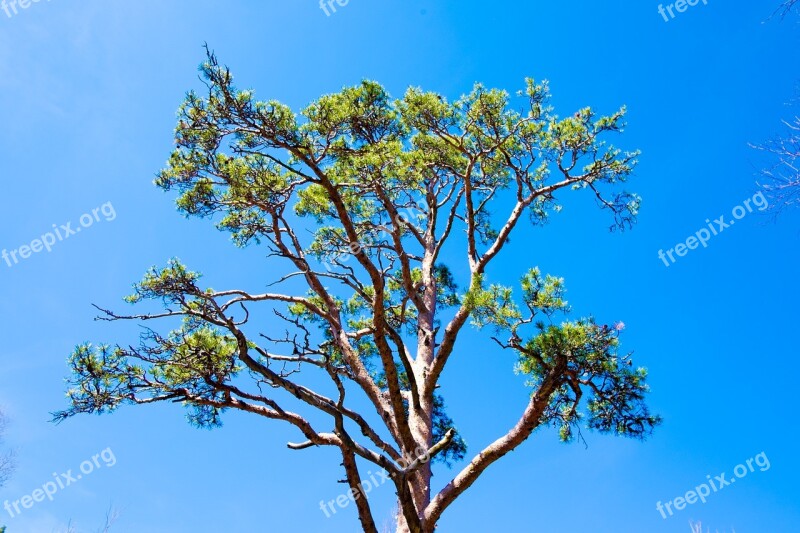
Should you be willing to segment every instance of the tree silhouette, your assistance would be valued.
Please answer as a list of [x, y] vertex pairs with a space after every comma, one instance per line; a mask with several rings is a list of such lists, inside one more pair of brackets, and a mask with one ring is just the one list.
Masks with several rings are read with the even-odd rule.
[[[793, 120], [784, 121], [785, 133], [766, 143], [758, 145], [752, 144], [751, 146], [768, 154], [773, 162], [768, 168], [761, 171], [761, 177], [759, 184], [769, 196], [772, 209], [777, 212], [787, 207], [795, 207], [800, 201], [800, 117], [795, 116]], [[798, 0], [790, 0], [783, 3], [773, 15], [778, 14], [783, 18], [796, 8]]]
[[[13, 452], [8, 451], [0, 454], [0, 488], [7, 482], [14, 470], [15, 463]], [[3, 413], [0, 411], [0, 445], [2, 442], [2, 438], [6, 428], [6, 419]], [[1, 529], [0, 533], [2, 533]]]

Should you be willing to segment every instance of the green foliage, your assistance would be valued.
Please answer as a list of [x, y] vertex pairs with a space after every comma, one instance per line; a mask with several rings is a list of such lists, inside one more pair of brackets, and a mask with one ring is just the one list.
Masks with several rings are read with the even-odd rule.
[[438, 394], [434, 394], [434, 401], [433, 426], [433, 441], [437, 442], [444, 438], [447, 431], [451, 429], [455, 431], [454, 437], [445, 449], [433, 459], [433, 463], [440, 462], [450, 468], [454, 462], [458, 462], [464, 459], [467, 451], [467, 444], [455, 427], [454, 422], [446, 413], [446, 407], [444, 398]]
[[[519, 354], [518, 372], [530, 376], [529, 385], [538, 390], [548, 375], [557, 373], [558, 385], [544, 417], [545, 421], [558, 425], [560, 438], [567, 442], [575, 438], [574, 429], [584, 417], [580, 410], [583, 405], [588, 411], [587, 427], [602, 432], [640, 438], [649, 434], [660, 421], [659, 417], [651, 415], [644, 402], [646, 391], [646, 369], [631, 367], [630, 356], [618, 356], [618, 330], [605, 325], [597, 325], [593, 319], [582, 319], [558, 325], [535, 319], [540, 314], [549, 321], [557, 313], [568, 313], [570, 309], [564, 297], [565, 291], [563, 280], [550, 275], [542, 276], [538, 267], [528, 271], [521, 279], [522, 299], [528, 312], [525, 316], [516, 305], [511, 288], [492, 285], [487, 291], [475, 286], [464, 299], [472, 308], [473, 323], [478, 327], [492, 326], [497, 331], [508, 331], [511, 335], [508, 346]], [[523, 329], [530, 324], [534, 324], [536, 334], [523, 341]]]
[[483, 289], [479, 286], [472, 289], [467, 293], [464, 302], [466, 307], [471, 310], [472, 323], [479, 328], [488, 325], [492, 325], [499, 329], [509, 329], [513, 321], [521, 317], [520, 311], [513, 299], [513, 292], [511, 288], [498, 285], [492, 285], [487, 289]]
[[[479, 277], [473, 287], [467, 294], [464, 300], [465, 305], [472, 311], [471, 316], [474, 325], [480, 328], [490, 324], [498, 330], [515, 330], [521, 324], [522, 312], [514, 300], [512, 288], [492, 284], [488, 289], [482, 289], [483, 277]], [[563, 299], [565, 291], [562, 278], [557, 278], [549, 275], [542, 277], [538, 268], [533, 268], [522, 277], [521, 282], [524, 304], [532, 315], [540, 312], [549, 317], [558, 312], [567, 312], [569, 308], [567, 302]]]
[[197, 273], [189, 271], [178, 259], [171, 259], [166, 268], [160, 269], [153, 267], [146, 273], [142, 281], [134, 285], [134, 293], [124, 299], [129, 303], [138, 303], [145, 299], [161, 299], [166, 303], [177, 303], [184, 301], [185, 295], [195, 295], [199, 293], [196, 282], [201, 276]]
[[[107, 311], [107, 319], [181, 319], [166, 336], [147, 329], [138, 347], [79, 345], [70, 356], [69, 410], [56, 414], [57, 421], [80, 412], [104, 413], [123, 404], [178, 400], [189, 408], [189, 421], [202, 427], [218, 426], [223, 409], [233, 407], [293, 423], [313, 445], [324, 440], [303, 416], [285, 410], [270, 394], [276, 390], [333, 417], [339, 435], [345, 422], [360, 425], [361, 435], [385, 452], [387, 448], [361, 418], [343, 408], [345, 391], [358, 387], [367, 392], [400, 448], [415, 438], [400, 435], [414, 394], [422, 394], [415, 380], [433, 377], [424, 390], [434, 407], [431, 425], [434, 443], [455, 428], [436, 389], [438, 361], [447, 361], [461, 326], [469, 322], [511, 335], [507, 342], [496, 341], [519, 356], [518, 368], [535, 388], [547, 385], [553, 393], [542, 420], [559, 426], [561, 439], [570, 440], [583, 416], [590, 428], [640, 438], [660, 421], [643, 404], [646, 374], [618, 355], [617, 331], [588, 319], [553, 324], [555, 314], [569, 312], [563, 280], [531, 269], [521, 278], [521, 293], [487, 281], [487, 266], [509, 240], [511, 231], [524, 216], [541, 225], [562, 208], [557, 197], [571, 189], [587, 190], [614, 216], [614, 227], [624, 228], [634, 223], [640, 199], [622, 188], [636, 165], [637, 152], [624, 152], [606, 143], [605, 134], [623, 131], [625, 108], [605, 117], [586, 107], [563, 119], [553, 113], [547, 83], [528, 79], [517, 96], [476, 84], [469, 93], [452, 102], [437, 94], [412, 87], [396, 100], [379, 84], [368, 80], [317, 99], [297, 114], [280, 102], [256, 100], [253, 91], [236, 89], [229, 72], [211, 54], [201, 68], [208, 94], [189, 93], [179, 109], [174, 151], [154, 182], [160, 189], [177, 193], [177, 210], [188, 217], [209, 218], [239, 246], [264, 243], [271, 261], [266, 271], [280, 279], [272, 284], [299, 296], [201, 289], [200, 276], [174, 258], [164, 268], [151, 267], [126, 301], [157, 300], [166, 308], [162, 314], [119, 317]], [[339, 395], [338, 403], [291, 380], [301, 368], [324, 371]], [[458, 245], [466, 243], [469, 277], [460, 290], [450, 260], [465, 257], [442, 246], [459, 231]], [[437, 458], [448, 465], [465, 457], [466, 444], [458, 433]], [[272, 307], [268, 320], [249, 326], [250, 308], [265, 302]], [[443, 311], [453, 308], [458, 319], [442, 328]], [[497, 206], [515, 206], [510, 219], [499, 216]], [[257, 327], [266, 347], [249, 337], [250, 327]], [[408, 374], [413, 358], [423, 371]], [[374, 459], [356, 447], [361, 458]]]
[[643, 400], [648, 389], [645, 368], [631, 368], [630, 356], [619, 356], [618, 351], [619, 341], [615, 330], [605, 325], [599, 326], [591, 319], [582, 319], [572, 322], [565, 322], [560, 325], [537, 324], [538, 334], [525, 342], [519, 349], [518, 371], [530, 377], [530, 386], [538, 387], [548, 373], [559, 367], [563, 369], [563, 377], [545, 416], [545, 420], [559, 425], [562, 440], [571, 440], [574, 435], [573, 428], [584, 418], [580, 411], [584, 394], [588, 392], [588, 399], [585, 403], [588, 413], [588, 427], [602, 432], [640, 438], [646, 436], [660, 422], [660, 418], [650, 414]]
[[[233, 338], [221, 334], [213, 328], [186, 326], [163, 337], [151, 331], [146, 334], [141, 348], [94, 346], [89, 343], [78, 345], [68, 360], [74, 375], [68, 382], [71, 386], [67, 394], [74, 409], [83, 412], [102, 413], [114, 411], [122, 403], [135, 403], [138, 393], [149, 392], [153, 398], [164, 399], [181, 397], [175, 391], [183, 391], [190, 396], [199, 399], [214, 400], [221, 396], [216, 384], [228, 383], [243, 369], [236, 357], [238, 346]], [[187, 402], [189, 421], [199, 426], [209, 427], [219, 425], [220, 409], [197, 402]], [[56, 419], [64, 419], [70, 413], [61, 413]]]
[[[397, 226], [383, 204], [387, 198], [400, 209], [416, 205], [426, 197], [425, 183], [445, 172], [468, 177], [477, 202], [489, 199], [495, 190], [507, 189], [520, 177], [513, 167], [524, 170], [526, 188], [542, 187], [553, 168], [560, 173], [581, 171], [573, 186], [595, 190], [598, 184], [622, 184], [634, 168], [636, 153], [624, 153], [598, 138], [602, 133], [622, 131], [625, 110], [599, 117], [588, 107], [563, 120], [551, 113], [548, 84], [526, 79], [527, 116], [518, 113], [507, 92], [476, 85], [471, 92], [451, 104], [443, 96], [411, 87], [400, 100], [392, 100], [384, 88], [371, 80], [318, 99], [297, 115], [277, 101], [257, 102], [252, 91], [235, 89], [230, 73], [211, 56], [201, 69], [210, 86], [207, 98], [190, 92], [179, 111], [176, 148], [155, 183], [165, 190], [178, 190], [177, 208], [188, 216], [220, 216], [217, 227], [232, 233], [234, 241], [241, 246], [267, 238], [277, 222], [265, 214], [274, 208], [282, 214], [289, 206], [298, 217], [311, 217], [318, 226], [310, 251], [320, 258], [352, 254], [353, 240], [339, 231], [343, 210], [355, 222], [360, 249], [372, 257], [387, 251], [388, 236], [381, 228]], [[618, 227], [631, 222], [639, 208], [638, 196], [623, 192], [600, 203], [614, 212]], [[527, 210], [533, 223], [541, 223], [560, 208], [553, 194], [541, 194], [532, 200]], [[477, 235], [482, 245], [489, 245], [499, 234], [488, 209], [479, 209], [473, 214]], [[422, 232], [427, 221], [427, 212], [401, 229], [402, 238], [408, 238], [411, 225]], [[337, 203], [319, 179], [321, 173], [337, 187]], [[468, 152], [481, 154], [479, 162], [469, 160]], [[289, 160], [278, 158], [279, 149], [289, 152]]]
[[523, 295], [523, 300], [530, 311], [540, 311], [544, 314], [549, 317], [558, 312], [569, 312], [569, 308], [568, 304], [564, 299], [565, 288], [563, 278], [558, 278], [548, 275], [542, 278], [539, 268], [537, 267], [528, 271], [522, 279], [521, 284]]

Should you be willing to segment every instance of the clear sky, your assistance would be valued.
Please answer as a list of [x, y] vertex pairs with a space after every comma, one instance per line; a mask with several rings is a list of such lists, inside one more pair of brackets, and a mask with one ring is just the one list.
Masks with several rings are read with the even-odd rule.
[[[790, 212], [775, 220], [755, 210], [667, 267], [657, 254], [678, 244], [757, 194], [755, 171], [763, 161], [747, 144], [769, 139], [796, 110], [787, 106], [800, 73], [798, 18], [763, 23], [778, 1], [703, 1], [665, 22], [654, 0], [620, 2], [353, 0], [327, 17], [315, 1], [41, 1], [8, 16], [0, 8], [0, 248], [14, 250], [46, 232], [110, 202], [88, 228], [12, 266], [0, 261], [0, 404], [10, 417], [6, 443], [18, 451], [18, 472], [0, 492], [0, 502], [17, 500], [108, 449], [79, 480], [13, 518], [0, 508], [0, 522], [12, 532], [51, 532], [71, 520], [83, 531], [94, 531], [112, 503], [122, 512], [114, 532], [352, 532], [359, 529], [352, 505], [327, 519], [318, 504], [342, 493], [337, 457], [329, 450], [288, 451], [285, 445], [299, 436], [285, 426], [248, 415], [227, 414], [223, 429], [208, 431], [190, 428], [177, 404], [123, 409], [111, 416], [74, 418], [58, 426], [49, 423], [49, 412], [64, 408], [65, 357], [81, 341], [136, 341], [134, 325], [95, 323], [92, 303], [126, 309], [120, 299], [149, 267], [176, 255], [217, 289], [268, 283], [270, 266], [259, 249], [238, 250], [206, 221], [183, 219], [152, 180], [171, 151], [175, 112], [186, 90], [200, 88], [196, 70], [206, 41], [231, 68], [241, 88], [254, 88], [259, 99], [279, 99], [297, 109], [316, 97], [367, 78], [381, 82], [397, 97], [411, 84], [456, 98], [478, 82], [516, 92], [526, 76], [549, 79], [557, 111], [564, 116], [588, 104], [604, 114], [628, 105], [628, 127], [614, 144], [643, 152], [630, 187], [644, 198], [639, 224], [630, 233], [608, 233], [609, 217], [580, 194], [547, 227], [523, 230], [512, 242], [502, 266], [490, 274], [510, 284], [531, 265], [565, 278], [574, 312], [624, 324], [623, 344], [650, 373], [652, 409], [664, 416], [664, 425], [645, 443], [584, 432], [587, 444], [560, 445], [554, 430], [543, 430], [488, 471], [444, 516], [439, 531], [632, 532], [689, 531], [689, 519], [726, 533], [800, 531], [800, 460], [791, 408], [796, 386], [800, 213]], [[463, 338], [442, 386], [452, 414], [472, 454], [508, 430], [525, 407], [528, 391], [512, 372], [514, 360], [472, 332]], [[665, 519], [656, 508], [724, 472], [763, 452], [769, 464]], [[386, 484], [371, 493], [379, 523], [388, 523], [394, 499]], [[434, 481], [440, 484], [455, 473], [440, 469]]]

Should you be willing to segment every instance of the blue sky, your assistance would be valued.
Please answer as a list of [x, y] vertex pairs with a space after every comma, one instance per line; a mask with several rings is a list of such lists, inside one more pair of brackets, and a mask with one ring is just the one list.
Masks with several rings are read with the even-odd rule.
[[[763, 23], [777, 2], [702, 2], [665, 23], [655, 2], [521, 2], [354, 0], [327, 17], [314, 0], [255, 2], [43, 0], [9, 17], [0, 10], [0, 248], [13, 249], [110, 201], [117, 217], [98, 217], [88, 228], [10, 267], [0, 261], [0, 404], [11, 420], [5, 441], [18, 452], [18, 472], [0, 492], [0, 502], [17, 499], [110, 447], [116, 460], [112, 467], [100, 460], [92, 473], [14, 518], [0, 510], [9, 532], [52, 532], [71, 520], [83, 531], [94, 530], [112, 503], [122, 512], [114, 532], [266, 531], [351, 532], [359, 528], [352, 506], [327, 519], [318, 504], [342, 493], [337, 457], [329, 450], [290, 452], [284, 444], [299, 437], [285, 426], [230, 412], [222, 429], [207, 432], [189, 427], [178, 405], [125, 408], [110, 416], [75, 418], [54, 427], [48, 413], [63, 408], [67, 355], [80, 341], [135, 341], [135, 325], [95, 323], [92, 303], [124, 309], [121, 299], [148, 268], [177, 255], [215, 288], [265, 285], [270, 266], [259, 249], [238, 250], [207, 222], [183, 219], [152, 180], [171, 151], [175, 112], [186, 90], [199, 88], [196, 69], [206, 41], [231, 68], [240, 87], [253, 88], [260, 99], [279, 99], [296, 109], [320, 95], [367, 78], [381, 82], [397, 97], [411, 84], [457, 98], [476, 82], [516, 92], [526, 76], [549, 79], [557, 112], [564, 116], [588, 104], [603, 114], [628, 105], [628, 128], [613, 141], [622, 148], [643, 150], [631, 187], [644, 198], [638, 226], [623, 234], [608, 232], [609, 217], [580, 194], [545, 228], [526, 228], [512, 240], [503, 264], [489, 274], [511, 284], [531, 265], [565, 278], [574, 312], [606, 322], [625, 321], [624, 344], [650, 372], [651, 404], [665, 422], [645, 444], [584, 432], [587, 444], [560, 445], [553, 430], [543, 430], [487, 472], [440, 521], [440, 531], [634, 532], [689, 531], [689, 519], [723, 532], [787, 532], [800, 530], [799, 460], [790, 416], [800, 288], [796, 280], [800, 215], [790, 211], [776, 220], [755, 211], [667, 268], [657, 254], [676, 245], [757, 193], [755, 170], [764, 162], [747, 144], [771, 138], [796, 110], [786, 106], [800, 77], [798, 18]], [[473, 453], [507, 431], [523, 410], [528, 392], [512, 371], [514, 361], [475, 333], [465, 336], [442, 385], [451, 413]], [[771, 464], [663, 520], [655, 503], [668, 501], [763, 452]], [[372, 493], [378, 523], [388, 522], [394, 499], [386, 484]], [[440, 469], [437, 484], [456, 473]]]

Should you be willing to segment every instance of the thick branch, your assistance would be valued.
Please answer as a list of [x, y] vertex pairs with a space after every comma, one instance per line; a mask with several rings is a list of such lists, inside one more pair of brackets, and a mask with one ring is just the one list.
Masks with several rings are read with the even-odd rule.
[[437, 521], [445, 509], [461, 494], [470, 487], [489, 466], [508, 453], [512, 451], [528, 438], [539, 425], [543, 414], [549, 403], [552, 395], [561, 383], [566, 366], [565, 358], [555, 368], [551, 369], [543, 380], [539, 388], [533, 395], [523, 415], [514, 427], [504, 436], [496, 440], [475, 456], [465, 468], [436, 495], [425, 511], [425, 533], [433, 532]]

